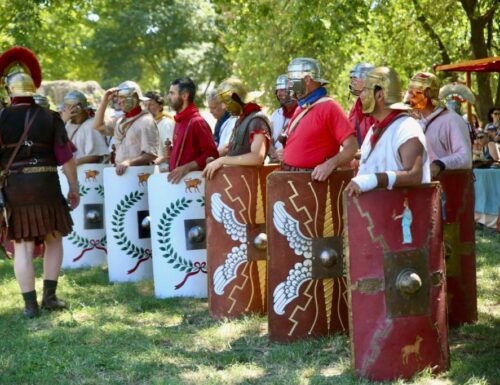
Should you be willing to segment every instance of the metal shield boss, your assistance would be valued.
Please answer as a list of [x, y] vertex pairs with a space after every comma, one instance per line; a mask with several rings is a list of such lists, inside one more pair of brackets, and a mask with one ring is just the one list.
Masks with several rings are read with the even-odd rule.
[[473, 170], [445, 170], [437, 178], [442, 187], [441, 197], [446, 266], [448, 321], [450, 328], [477, 321], [476, 261], [475, 254], [474, 192], [473, 179]]
[[197, 171], [186, 174], [178, 184], [171, 184], [167, 179], [168, 173], [156, 173], [150, 176], [148, 181], [149, 208], [151, 215], [151, 238], [153, 254], [153, 270], [155, 295], [160, 298], [179, 296], [187, 296], [207, 298], [206, 230], [205, 219], [205, 179], [201, 177], [201, 172]]
[[265, 185], [267, 175], [274, 170], [277, 166], [247, 167], [224, 167], [218, 171], [213, 179], [206, 183], [207, 245], [207, 256], [209, 285], [208, 300], [210, 313], [214, 318], [235, 317], [248, 313], [266, 313], [267, 236], [265, 229], [265, 206], [266, 192]]
[[[104, 193], [103, 172], [110, 165], [100, 164], [82, 164], [77, 167], [77, 175], [80, 187], [80, 203], [78, 207], [70, 212], [74, 224], [72, 232], [63, 238], [63, 242], [64, 256], [62, 266], [64, 268], [77, 268], [103, 265], [106, 261], [107, 249], [107, 242], [105, 226]], [[63, 196], [67, 196], [69, 188], [66, 178], [60, 170], [59, 175]]]
[[269, 338], [274, 341], [287, 342], [312, 336], [316, 337], [348, 330], [348, 314], [346, 284], [343, 256], [342, 192], [353, 176], [353, 170], [333, 171], [327, 182], [312, 181], [310, 172], [277, 172], [270, 175], [267, 183], [268, 193], [267, 208], [268, 218], [267, 225], [269, 241], [268, 306]]
[[446, 289], [444, 253], [441, 214], [441, 189], [438, 182], [410, 188], [379, 189], [363, 194], [359, 198], [344, 196], [344, 220], [346, 245], [350, 315], [350, 332], [352, 365], [358, 375], [377, 381], [384, 381], [399, 378], [408, 378], [427, 367], [436, 372], [445, 371], [449, 366], [448, 330], [446, 312]]
[[154, 166], [135, 166], [127, 168], [126, 173], [118, 177], [115, 168], [109, 167], [104, 170], [105, 206], [105, 215], [106, 233], [108, 244], [108, 270], [110, 282], [140, 281], [146, 279], [152, 279], [152, 263], [150, 218], [148, 204], [147, 180], [154, 170]]

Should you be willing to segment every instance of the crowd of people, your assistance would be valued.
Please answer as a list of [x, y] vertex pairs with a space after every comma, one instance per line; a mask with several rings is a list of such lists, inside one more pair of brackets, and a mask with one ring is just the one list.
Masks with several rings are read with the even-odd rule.
[[[265, 162], [279, 163], [284, 171], [309, 171], [313, 180], [325, 181], [335, 169], [355, 165], [359, 170], [347, 187], [349, 195], [358, 195], [376, 188], [392, 188], [429, 182], [446, 169], [471, 169], [473, 162], [471, 138], [467, 122], [439, 97], [439, 80], [433, 73], [419, 72], [412, 77], [407, 90], [403, 90], [400, 78], [395, 69], [364, 63], [357, 64], [351, 72], [350, 92], [356, 99], [349, 115], [327, 92], [329, 81], [324, 78], [318, 62], [310, 58], [296, 58], [288, 64], [287, 73], [276, 78], [275, 93], [279, 107], [268, 117], [258, 101], [261, 92], [250, 92], [240, 79], [230, 76], [207, 95], [207, 105], [217, 122], [213, 131], [194, 103], [197, 87], [189, 77], [180, 77], [172, 82], [165, 98], [157, 91], [142, 92], [137, 82], [126, 81], [106, 91], [96, 111], [90, 109], [85, 95], [78, 91], [71, 91], [65, 96], [60, 114], [45, 107], [46, 101], [35, 94], [41, 80], [39, 67], [31, 52], [17, 48], [15, 56], [10, 49], [0, 57], [0, 68], [10, 100], [0, 115], [1, 162], [5, 199], [3, 221], [7, 239], [15, 242], [15, 272], [25, 303], [24, 314], [28, 317], [38, 316], [39, 310], [35, 288], [35, 274], [31, 257], [35, 243], [45, 243], [43, 309], [62, 309], [67, 305], [56, 296], [57, 279], [62, 261], [62, 237], [70, 232], [72, 224], [68, 206], [60, 190], [56, 167], [62, 165], [70, 186], [68, 198], [72, 207], [77, 207], [79, 199], [76, 166], [84, 163], [111, 162], [120, 176], [130, 167], [151, 164], [168, 164], [168, 181], [178, 184], [189, 171], [201, 170], [207, 179], [211, 179], [221, 167], [228, 165], [261, 165]], [[477, 139], [474, 145], [474, 161], [500, 160], [496, 141], [500, 136], [500, 108], [495, 108], [490, 113], [491, 121], [482, 131], [476, 128]], [[172, 117], [165, 110], [166, 103], [176, 114]], [[16, 62], [24, 64], [12, 70]]]

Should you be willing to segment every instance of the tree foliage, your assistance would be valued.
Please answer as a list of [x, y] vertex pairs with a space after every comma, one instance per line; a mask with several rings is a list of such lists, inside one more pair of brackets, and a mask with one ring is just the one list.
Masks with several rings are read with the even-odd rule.
[[[285, 72], [290, 59], [300, 56], [315, 57], [321, 64], [324, 77], [331, 80], [330, 91], [347, 108], [353, 102], [348, 100], [348, 71], [361, 60], [393, 66], [405, 82], [417, 71], [432, 70], [433, 65], [499, 55], [500, 33], [499, 0], [293, 0], [188, 0], [143, 1], [119, 0], [12, 0], [0, 3], [0, 49], [16, 44], [29, 46], [39, 55], [46, 79], [98, 80], [104, 87], [114, 86], [127, 79], [138, 81], [144, 89], [157, 88], [165, 91], [173, 78], [189, 75], [206, 88], [231, 75], [240, 76], [250, 88], [267, 91], [263, 102], [271, 107], [275, 102], [273, 89], [276, 77]], [[500, 104], [499, 74], [476, 76], [474, 89], [477, 94], [482, 114], [495, 102]], [[449, 74], [437, 74], [443, 78]]]

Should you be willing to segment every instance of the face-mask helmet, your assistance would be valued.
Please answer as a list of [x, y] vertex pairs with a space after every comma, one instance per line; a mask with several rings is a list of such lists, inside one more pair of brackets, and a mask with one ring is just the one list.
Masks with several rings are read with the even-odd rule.
[[220, 101], [225, 104], [227, 111], [234, 116], [238, 116], [242, 114], [243, 105], [253, 101], [262, 94], [262, 92], [256, 91], [248, 92], [239, 78], [231, 77], [222, 82], [217, 88], [217, 96]]
[[73, 116], [77, 115], [83, 110], [88, 110], [89, 106], [86, 96], [82, 92], [74, 90], [69, 92], [64, 96], [63, 101], [64, 105], [70, 108], [74, 108]]
[[366, 114], [374, 113], [375, 107], [375, 93], [378, 88], [384, 91], [384, 103], [385, 107], [393, 108], [394, 103], [398, 105], [398, 109], [401, 109], [401, 81], [396, 71], [388, 67], [378, 67], [370, 71], [365, 80], [363, 91], [361, 94], [362, 112]]
[[292, 60], [288, 66], [289, 89], [292, 97], [299, 99], [301, 99], [306, 96], [306, 89], [304, 79], [306, 76], [310, 76], [312, 80], [318, 82], [323, 86], [329, 84], [328, 81], [321, 78], [320, 64], [312, 58], [297, 58]]
[[350, 72], [350, 81], [349, 90], [352, 95], [359, 96], [362, 90], [364, 83], [364, 81], [369, 72], [375, 68], [373, 64], [367, 63], [357, 63]]
[[434, 74], [423, 72], [415, 74], [411, 79], [405, 98], [405, 103], [409, 104], [414, 110], [421, 110], [426, 107], [429, 99], [433, 106], [437, 106], [439, 103], [439, 90], [440, 86], [438, 78]]
[[117, 86], [117, 97], [124, 97], [123, 106], [123, 111], [128, 112], [135, 108], [139, 106], [140, 101], [143, 100], [145, 101], [149, 99], [143, 97], [141, 90], [138, 84], [132, 81], [126, 81]]

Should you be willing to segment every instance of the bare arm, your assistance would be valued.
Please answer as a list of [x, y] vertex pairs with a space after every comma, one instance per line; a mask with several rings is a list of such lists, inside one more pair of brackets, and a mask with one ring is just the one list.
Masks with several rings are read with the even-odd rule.
[[71, 158], [70, 160], [65, 163], [62, 167], [65, 175], [68, 181], [69, 186], [68, 199], [70, 203], [72, 210], [78, 206], [80, 198], [79, 191], [79, 184], [77, 176], [77, 172], [75, 159]]
[[100, 104], [95, 114], [93, 128], [105, 135], [112, 135], [113, 133], [106, 132], [106, 128], [104, 120], [105, 114], [108, 104], [113, 97], [113, 96], [117, 88], [113, 88], [106, 90], [105, 94], [104, 94]]
[[116, 171], [117, 175], [123, 175], [128, 167], [132, 166], [136, 166], [149, 165], [155, 160], [156, 156], [152, 154], [146, 153], [142, 153], [138, 157], [131, 159], [126, 160], [116, 165]]
[[102, 156], [94, 155], [96, 156], [86, 156], [76, 159], [76, 166], [78, 166], [82, 164], [91, 163], [100, 163], [102, 159]]
[[[421, 183], [423, 174], [423, 164], [424, 148], [420, 141], [415, 137], [410, 139], [400, 146], [398, 151], [403, 165], [403, 170], [393, 172], [395, 177], [394, 186], [400, 187], [417, 185]], [[352, 179], [346, 188], [349, 196], [353, 195], [358, 196], [364, 191], [368, 191], [378, 187], [387, 187], [389, 183], [388, 173], [377, 173], [375, 174], [359, 175]]]
[[498, 146], [495, 141], [490, 141], [488, 144], [488, 150], [490, 154], [494, 161], [500, 161], [500, 152], [498, 148]]
[[325, 181], [334, 170], [341, 166], [349, 163], [353, 159], [358, 149], [357, 139], [353, 136], [349, 136], [343, 141], [342, 146], [342, 150], [338, 154], [319, 165], [315, 167], [311, 175], [312, 179], [315, 179], [319, 181]]
[[192, 171], [196, 171], [199, 170], [199, 166], [197, 162], [196, 161], [192, 161], [184, 165], [178, 167], [168, 174], [167, 178], [170, 183], [175, 184], [179, 183], [182, 178], [183, 177], [188, 173]]
[[254, 134], [250, 152], [245, 154], [234, 156], [227, 156], [221, 157], [209, 163], [205, 168], [202, 175], [208, 179], [211, 179], [214, 175], [216, 171], [224, 165], [232, 165], [253, 166], [262, 165], [266, 155], [266, 142], [267, 140], [264, 134]]

